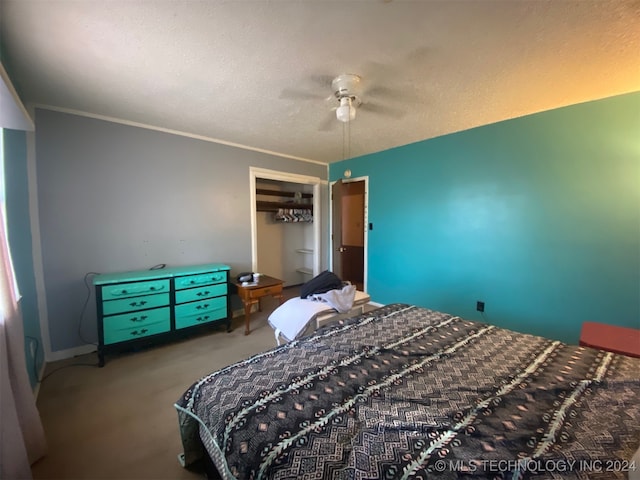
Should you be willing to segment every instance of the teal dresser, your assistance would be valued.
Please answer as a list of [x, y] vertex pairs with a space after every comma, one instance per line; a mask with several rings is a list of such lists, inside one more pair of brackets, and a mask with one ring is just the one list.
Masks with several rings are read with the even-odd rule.
[[97, 275], [92, 279], [96, 294], [98, 331], [98, 354], [99, 366], [103, 366], [105, 353], [183, 336], [224, 322], [229, 332], [231, 321], [229, 294], [229, 266], [220, 264], [208, 264], [199, 266], [179, 267]]

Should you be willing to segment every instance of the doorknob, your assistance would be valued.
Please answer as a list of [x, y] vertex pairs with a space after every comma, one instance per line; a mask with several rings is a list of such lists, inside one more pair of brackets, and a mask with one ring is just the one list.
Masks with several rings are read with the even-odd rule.
[[339, 247], [338, 251], [341, 252], [341, 253], [346, 251], [347, 250], [346, 247]]

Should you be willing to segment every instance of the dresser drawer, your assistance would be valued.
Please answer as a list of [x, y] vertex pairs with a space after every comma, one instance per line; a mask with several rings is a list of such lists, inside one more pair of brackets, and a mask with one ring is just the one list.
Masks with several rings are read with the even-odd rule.
[[217, 272], [212, 272], [204, 274], [192, 275], [180, 277], [176, 277], [174, 281], [175, 289], [178, 290], [211, 284], [226, 283], [227, 279], [227, 275], [226, 271], [221, 271]]
[[168, 278], [163, 280], [158, 280], [130, 283], [123, 283], [112, 285], [104, 285], [102, 288], [102, 297], [103, 301], [108, 300], [127, 298], [137, 296], [164, 292], [168, 293], [170, 289], [170, 282]]
[[167, 332], [170, 330], [170, 308], [166, 307], [142, 312], [114, 316], [105, 318], [103, 322], [104, 338], [104, 344], [109, 344], [132, 340], [160, 333]]
[[178, 329], [184, 328], [209, 322], [227, 317], [227, 310], [226, 297], [222, 298], [215, 298], [216, 302], [211, 302], [207, 308], [200, 311], [188, 313], [184, 312], [179, 314], [176, 311], [175, 328]]
[[131, 312], [146, 309], [161, 307], [169, 304], [169, 293], [159, 294], [142, 296], [117, 300], [104, 301], [102, 304], [103, 308], [103, 315], [109, 315], [127, 312]]
[[219, 296], [226, 295], [227, 291], [227, 283], [221, 283], [223, 284], [210, 285], [202, 287], [180, 290], [176, 291], [176, 303], [178, 304]]
[[226, 316], [227, 302], [227, 296], [222, 297], [217, 297], [209, 299], [178, 305], [175, 306], [175, 311], [176, 325], [179, 319], [192, 316], [192, 315], [205, 314], [219, 309], [224, 308]]
[[258, 299], [264, 296], [282, 293], [283, 287], [282, 282], [281, 284], [264, 287], [258, 288], [253, 288], [248, 291], [248, 295], [250, 299]]

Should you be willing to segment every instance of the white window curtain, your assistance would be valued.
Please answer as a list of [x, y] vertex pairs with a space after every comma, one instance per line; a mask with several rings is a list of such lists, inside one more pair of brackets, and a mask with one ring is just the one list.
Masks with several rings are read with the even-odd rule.
[[0, 362], [0, 479], [15, 479], [32, 478], [30, 465], [46, 453], [46, 444], [42, 425], [28, 377], [25, 357], [23, 324], [17, 298], [6, 237], [4, 208], [0, 207]]
[[[0, 161], [0, 479], [32, 479], [31, 464], [46, 454], [46, 442], [42, 424], [28, 377], [24, 346], [24, 331], [16, 283], [9, 248], [6, 227], [6, 214], [4, 192], [4, 162]], [[4, 154], [4, 147], [2, 143], [3, 132], [0, 128], [0, 160]]]

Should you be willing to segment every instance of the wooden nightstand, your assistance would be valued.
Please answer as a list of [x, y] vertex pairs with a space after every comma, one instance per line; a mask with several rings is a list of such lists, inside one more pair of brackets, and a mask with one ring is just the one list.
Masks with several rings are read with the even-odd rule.
[[278, 299], [281, 305], [284, 300], [283, 293], [283, 280], [261, 274], [257, 283], [248, 283], [246, 286], [239, 282], [232, 283], [236, 288], [238, 294], [243, 302], [245, 315], [245, 335], [250, 334], [250, 314], [252, 305], [257, 304], [260, 312], [262, 309], [260, 299], [266, 296], [271, 296]]

